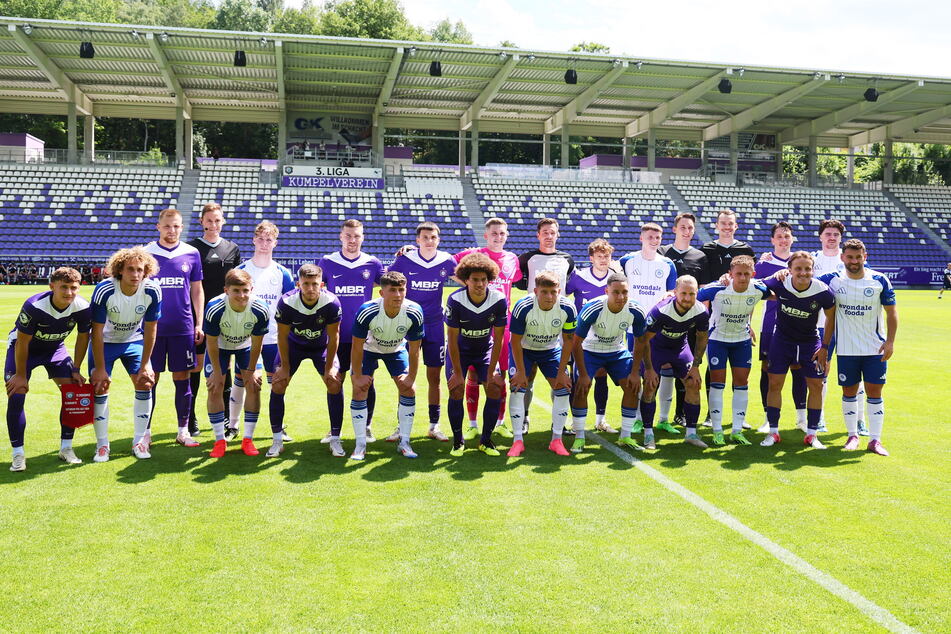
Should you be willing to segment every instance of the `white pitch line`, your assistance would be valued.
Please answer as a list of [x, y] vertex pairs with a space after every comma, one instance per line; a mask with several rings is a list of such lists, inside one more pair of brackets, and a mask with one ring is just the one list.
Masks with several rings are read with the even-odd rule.
[[[749, 527], [739, 520], [630, 454], [622, 450], [596, 433], [588, 433], [585, 437], [592, 437], [596, 442], [622, 460], [636, 468], [662, 486], [721, 523], [771, 554], [780, 561], [799, 573], [818, 584], [836, 596], [851, 604], [869, 618], [892, 632], [915, 633], [919, 631], [904, 623], [888, 611], [790, 551]], [[534, 402], [551, 412], [551, 404], [535, 396]]]

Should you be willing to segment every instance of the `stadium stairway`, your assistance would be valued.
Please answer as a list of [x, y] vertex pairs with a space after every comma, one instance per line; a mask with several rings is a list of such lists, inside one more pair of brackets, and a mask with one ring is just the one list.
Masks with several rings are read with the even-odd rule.
[[467, 175], [461, 179], [463, 191], [463, 205], [465, 210], [468, 215], [475, 241], [481, 247], [486, 246], [484, 231], [481, 230], [486, 220], [484, 216], [470, 175]]
[[913, 221], [917, 227], [929, 237], [934, 244], [940, 248], [951, 258], [951, 246], [925, 222], [908, 206], [897, 196], [886, 188], [882, 192], [886, 198], [896, 206], [900, 210], [905, 213], [906, 217]]
[[182, 182], [178, 200], [178, 209], [182, 214], [183, 226], [187, 228], [191, 226], [191, 217], [194, 210], [195, 200], [199, 182], [200, 170], [196, 169], [183, 170]]
[[[675, 204], [679, 213], [693, 213], [692, 208], [676, 187], [672, 184], [665, 184], [664, 187], [670, 198]], [[695, 225], [695, 233], [704, 243], [712, 241], [714, 239], [702, 223], [697, 222]], [[665, 230], [669, 229], [665, 226]]]

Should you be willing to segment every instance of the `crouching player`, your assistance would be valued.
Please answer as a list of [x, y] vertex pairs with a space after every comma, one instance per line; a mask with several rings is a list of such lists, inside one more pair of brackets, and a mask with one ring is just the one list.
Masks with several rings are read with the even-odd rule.
[[422, 308], [416, 303], [405, 299], [407, 287], [405, 276], [398, 272], [386, 272], [380, 278], [380, 298], [364, 303], [357, 312], [352, 329], [351, 374], [352, 391], [351, 414], [356, 440], [356, 445], [350, 459], [363, 461], [366, 452], [368, 411], [367, 399], [375, 370], [382, 361], [399, 391], [398, 419], [400, 438], [397, 451], [407, 458], [418, 457], [409, 443], [415, 416], [415, 378], [418, 370], [421, 342], [425, 334]]
[[[558, 278], [551, 272], [545, 271], [536, 274], [534, 294], [518, 301], [513, 308], [510, 325], [511, 343], [510, 384], [511, 388], [510, 409], [514, 441], [507, 455], [513, 457], [521, 455], [524, 450], [523, 425], [525, 410], [525, 396], [536, 367], [541, 370], [553, 390], [552, 413], [552, 439], [548, 449], [559, 455], [569, 456], [561, 438], [569, 415], [571, 382], [567, 370], [572, 350], [572, 337], [576, 326], [577, 312], [571, 302], [562, 296]], [[584, 437], [575, 440], [571, 450], [577, 454], [583, 450]]]
[[[651, 362], [645, 371], [645, 385], [640, 404], [640, 410], [644, 427], [644, 446], [648, 449], [656, 449], [652, 426], [656, 409], [655, 396], [659, 382], [659, 374], [662, 369], [670, 369], [675, 377], [683, 381], [685, 392], [684, 410], [686, 433], [684, 442], [702, 448], [708, 447], [697, 435], [697, 427], [700, 411], [700, 390], [702, 382], [698, 367], [707, 346], [709, 322], [709, 314], [702, 304], [697, 301], [698, 285], [696, 279], [688, 274], [677, 278], [674, 296], [666, 298], [652, 308], [647, 317], [647, 331], [645, 335], [649, 341]], [[695, 332], [696, 342], [694, 350], [689, 349], [688, 337], [691, 332]]]
[[[764, 446], [771, 446], [781, 441], [778, 431], [782, 401], [782, 390], [787, 372], [794, 365], [802, 367], [807, 385], [807, 429], [804, 444], [819, 449], [826, 448], [817, 438], [822, 409], [823, 378], [828, 370], [828, 348], [835, 329], [835, 298], [825, 284], [813, 278], [813, 256], [801, 250], [790, 255], [787, 263], [788, 271], [780, 271], [764, 281], [765, 286], [775, 294], [777, 303], [776, 325], [768, 354], [769, 387], [766, 414], [770, 429], [768, 434], [760, 444]], [[817, 330], [819, 313], [824, 313], [827, 324], [821, 340]]]
[[[24, 407], [31, 374], [36, 367], [43, 366], [49, 377], [58, 385], [86, 382], [79, 370], [87, 351], [91, 321], [90, 304], [78, 294], [81, 281], [81, 274], [73, 268], [62, 267], [55, 270], [50, 277], [50, 290], [31, 296], [22, 306], [14, 327], [9, 336], [5, 367], [5, 379], [8, 402], [6, 417], [9, 436], [13, 450], [13, 458], [10, 470], [16, 472], [25, 470], [24, 436], [26, 423]], [[72, 448], [74, 429], [61, 424], [61, 445], [58, 457], [69, 464], [78, 464], [82, 462], [75, 454]], [[64, 342], [75, 326], [77, 337], [72, 358], [67, 354]]]
[[730, 440], [736, 444], [751, 445], [742, 433], [749, 397], [748, 382], [752, 361], [752, 331], [750, 325], [750, 318], [758, 302], [773, 295], [762, 283], [752, 283], [756, 265], [751, 257], [743, 255], [732, 259], [729, 273], [731, 280], [728, 284], [713, 284], [700, 290], [697, 297], [710, 312], [710, 330], [707, 350], [710, 373], [709, 409], [713, 432], [713, 444], [720, 446], [725, 444], [722, 426], [724, 396], [727, 364], [731, 367], [733, 396], [732, 401], [732, 426]]
[[110, 277], [97, 284], [92, 296], [92, 337], [90, 360], [90, 380], [95, 388], [94, 424], [97, 446], [94, 462], [105, 462], [109, 460], [110, 448], [108, 437], [109, 413], [108, 393], [111, 383], [111, 373], [116, 360], [121, 361], [133, 384], [135, 395], [133, 407], [133, 455], [139, 459], [151, 458], [148, 436], [148, 425], [152, 407], [152, 388], [155, 379], [150, 360], [156, 337], [158, 319], [161, 315], [161, 288], [157, 282], [149, 278], [157, 272], [158, 264], [154, 257], [140, 245], [132, 248], [120, 250], [111, 256], [106, 267]]
[[285, 294], [278, 300], [274, 317], [277, 324], [277, 342], [281, 364], [274, 372], [269, 403], [269, 412], [273, 443], [266, 457], [275, 457], [283, 451], [283, 424], [285, 412], [285, 393], [291, 380], [303, 361], [309, 359], [321, 374], [327, 390], [327, 404], [331, 430], [330, 452], [337, 457], [344, 457], [345, 453], [340, 440], [344, 405], [341, 382], [336, 354], [339, 342], [339, 325], [342, 314], [341, 304], [334, 294], [322, 289], [322, 270], [315, 264], [305, 264], [298, 269], [297, 289]]
[[461, 456], [465, 448], [463, 432], [463, 398], [465, 394], [465, 376], [472, 370], [480, 385], [484, 386], [486, 400], [483, 409], [483, 426], [478, 450], [491, 456], [500, 455], [491, 438], [498, 419], [502, 396], [505, 386], [503, 377], [498, 372], [508, 316], [507, 302], [503, 293], [489, 287], [499, 274], [499, 267], [487, 256], [476, 252], [461, 258], [454, 275], [466, 285], [451, 294], [447, 299], [445, 311], [449, 354], [446, 365], [449, 393], [448, 414], [453, 436], [452, 456]]
[[[643, 309], [628, 296], [628, 280], [624, 274], [611, 273], [605, 286], [605, 296], [589, 301], [580, 312], [573, 342], [574, 359], [576, 375], [572, 407], [573, 426], [577, 441], [584, 441], [588, 394], [591, 388], [592, 378], [603, 368], [615, 384], [620, 386], [623, 393], [621, 405], [621, 429], [618, 444], [637, 449], [643, 449], [630, 437], [637, 409], [637, 399], [640, 387], [640, 367], [646, 356], [649, 363], [649, 353], [645, 339], [646, 318]], [[634, 355], [628, 342], [628, 329], [633, 333]]]
[[[890, 455], [880, 442], [884, 419], [882, 392], [886, 377], [887, 363], [893, 352], [898, 323], [895, 292], [886, 276], [865, 267], [867, 255], [865, 244], [855, 238], [844, 243], [841, 257], [845, 267], [844, 273], [834, 272], [820, 276], [819, 280], [827, 284], [834, 295], [836, 304], [835, 321], [839, 383], [843, 390], [842, 403], [844, 420], [848, 435], [844, 449], [852, 451], [858, 448], [860, 430], [858, 424], [860, 410], [858, 396], [860, 384], [864, 381], [869, 409], [869, 426], [870, 440], [867, 446], [868, 451], [884, 456]], [[881, 336], [883, 310], [887, 319], [886, 339]]]
[[251, 296], [253, 285], [251, 275], [242, 269], [232, 269], [225, 276], [225, 293], [209, 303], [204, 316], [204, 327], [207, 353], [205, 367], [208, 389], [207, 410], [216, 441], [210, 455], [214, 458], [222, 458], [226, 452], [224, 388], [225, 370], [234, 357], [234, 375], [242, 377], [246, 390], [244, 404], [244, 432], [241, 448], [246, 455], [253, 456], [259, 454], [252, 441], [260, 409], [260, 397], [261, 377], [255, 371], [269, 323], [270, 311], [264, 302]]

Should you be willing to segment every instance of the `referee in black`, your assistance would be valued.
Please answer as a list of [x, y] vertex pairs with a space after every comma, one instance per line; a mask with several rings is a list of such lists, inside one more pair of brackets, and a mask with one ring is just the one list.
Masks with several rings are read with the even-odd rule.
[[[203, 229], [203, 236], [190, 240], [187, 244], [196, 248], [201, 255], [203, 277], [202, 284], [204, 290], [206, 307], [209, 302], [224, 292], [224, 281], [226, 273], [236, 267], [242, 262], [238, 245], [220, 236], [225, 221], [221, 207], [218, 203], [208, 203], [202, 208], [200, 222]], [[196, 367], [192, 372], [190, 379], [192, 394], [191, 408], [189, 422], [189, 432], [196, 437], [199, 433], [195, 411], [195, 405], [198, 400], [197, 396], [203, 374], [204, 364], [205, 344], [203, 340], [196, 348]], [[230, 399], [230, 391], [231, 385], [230, 368], [222, 368], [225, 373], [224, 402], [226, 406]]]
[[[706, 256], [700, 249], [690, 246], [695, 234], [696, 218], [694, 213], [679, 213], [673, 221], [674, 238], [674, 244], [663, 246], [657, 252], [673, 261], [677, 271], [678, 277], [684, 275], [691, 275], [700, 282], [706, 278]], [[685, 392], [682, 381], [675, 379], [676, 401], [676, 408], [673, 424], [684, 425], [685, 421], [683, 409]], [[691, 350], [695, 348], [695, 330], [691, 330], [688, 335], [688, 341]]]

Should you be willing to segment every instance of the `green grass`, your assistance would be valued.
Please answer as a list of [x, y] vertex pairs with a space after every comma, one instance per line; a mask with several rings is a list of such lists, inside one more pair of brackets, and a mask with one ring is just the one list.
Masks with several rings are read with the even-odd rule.
[[[334, 458], [318, 441], [328, 427], [322, 386], [311, 368], [296, 376], [288, 394], [288, 424], [296, 439], [278, 460], [242, 456], [234, 443], [223, 460], [209, 460], [207, 431], [200, 450], [173, 445], [174, 418], [169, 377], [162, 378], [152, 461], [135, 461], [130, 454], [132, 390], [127, 380], [117, 378], [111, 399], [113, 460], [94, 465], [92, 428], [77, 432], [76, 449], [85, 464], [71, 467], [58, 462], [58, 393], [39, 371], [27, 400], [27, 473], [14, 474], [0, 468], [1, 630], [384, 630], [434, 630], [867, 631], [880, 629], [872, 620], [591, 442], [583, 455], [561, 459], [547, 452], [546, 410], [535, 404], [527, 454], [520, 459], [490, 458], [475, 451], [451, 460], [447, 445], [426, 439], [424, 397], [420, 397], [415, 462], [397, 456], [393, 444], [376, 442], [361, 465]], [[951, 631], [949, 465], [947, 341], [951, 340], [950, 302], [936, 302], [934, 292], [899, 291], [901, 329], [886, 391], [885, 444], [893, 454], [885, 459], [862, 452], [844, 453], [838, 387], [829, 388], [827, 452], [802, 448], [800, 432], [788, 431], [778, 449], [733, 446], [699, 451], [662, 434], [658, 452], [638, 458], [922, 631]], [[40, 287], [0, 287], [0, 324], [12, 324], [21, 301]], [[389, 432], [395, 419], [395, 390], [380, 377], [376, 433]], [[761, 422], [760, 398], [753, 390], [749, 422]], [[617, 423], [619, 402], [613, 392], [608, 418]], [[261, 421], [258, 446], [266, 446], [270, 428]], [[782, 428], [792, 427], [792, 413], [786, 412]]]

